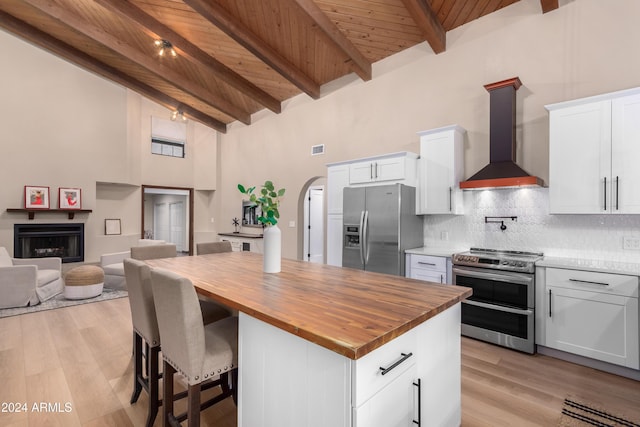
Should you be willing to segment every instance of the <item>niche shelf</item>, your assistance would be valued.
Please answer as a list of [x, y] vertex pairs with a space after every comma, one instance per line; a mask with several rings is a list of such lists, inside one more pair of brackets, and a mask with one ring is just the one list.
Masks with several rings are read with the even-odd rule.
[[93, 211], [89, 209], [37, 209], [15, 208], [9, 208], [5, 210], [10, 213], [27, 213], [29, 220], [33, 220], [36, 213], [40, 214], [41, 213], [45, 214], [58, 213], [67, 213], [69, 221], [73, 219], [76, 213], [90, 213]]

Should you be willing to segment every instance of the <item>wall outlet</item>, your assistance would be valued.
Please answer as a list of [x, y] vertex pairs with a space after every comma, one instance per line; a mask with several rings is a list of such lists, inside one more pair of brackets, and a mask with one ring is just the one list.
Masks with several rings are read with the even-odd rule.
[[440, 236], [441, 240], [446, 241], [450, 240], [449, 239], [449, 235], [448, 231], [441, 231], [441, 235]]
[[295, 222], [296, 221], [293, 220], [289, 221], [289, 226], [290, 228], [294, 228], [295, 226]]
[[640, 250], [640, 238], [638, 237], [623, 237], [623, 249], [628, 250]]

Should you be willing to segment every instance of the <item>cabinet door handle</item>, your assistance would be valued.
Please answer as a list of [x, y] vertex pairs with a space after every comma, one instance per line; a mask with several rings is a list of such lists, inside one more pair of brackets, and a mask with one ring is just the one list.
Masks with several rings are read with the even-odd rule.
[[418, 264], [423, 265], [436, 266], [436, 264], [435, 263], [431, 263], [427, 262], [418, 261]]
[[575, 279], [570, 278], [569, 281], [573, 282], [589, 284], [593, 284], [603, 286], [609, 286], [609, 284], [608, 283], [592, 281], [587, 281], [583, 280]]
[[442, 273], [440, 276], [440, 283], [443, 284], [444, 284], [444, 279]]
[[604, 177], [604, 211], [608, 210], [607, 209], [607, 179], [608, 178]]
[[412, 353], [404, 354], [406, 353], [401, 353], [401, 358], [388, 367], [387, 368], [381, 367], [379, 368], [381, 372], [381, 375], [385, 375], [398, 366], [413, 355]]
[[548, 303], [549, 309], [549, 318], [553, 317], [552, 316], [552, 309], [551, 305], [552, 301], [552, 291], [550, 288], [548, 292], [549, 294], [549, 299]]
[[418, 425], [416, 426], [421, 426], [421, 379], [419, 378], [418, 377], [417, 382], [413, 382], [413, 386], [417, 387], [417, 415], [418, 419], [416, 420], [412, 420], [413, 424]]
[[378, 164], [376, 161], [375, 166], [375, 177], [377, 180], [378, 176]]
[[370, 166], [370, 179], [373, 179], [374, 178], [373, 171], [374, 163], [371, 163]]
[[620, 177], [616, 176], [616, 210], [619, 210], [619, 178]]
[[452, 209], [452, 187], [449, 187], [449, 210], [451, 213]]

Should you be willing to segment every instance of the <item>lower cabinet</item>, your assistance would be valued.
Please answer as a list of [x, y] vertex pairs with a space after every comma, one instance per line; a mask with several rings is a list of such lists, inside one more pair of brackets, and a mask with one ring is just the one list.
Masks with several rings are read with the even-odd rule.
[[297, 427], [301, 426], [340, 427], [460, 426], [461, 420], [460, 302], [359, 359], [353, 360], [240, 312], [239, 321], [239, 384], [238, 427]]
[[221, 241], [228, 241], [231, 243], [233, 251], [247, 251], [259, 253], [263, 253], [263, 238], [245, 238], [224, 236], [220, 236], [219, 239]]
[[635, 369], [640, 369], [638, 317], [638, 277], [633, 276], [563, 269], [547, 268], [545, 290], [545, 346], [587, 357]]
[[452, 284], [452, 266], [450, 257], [445, 257], [415, 254], [406, 254], [405, 265], [405, 277], [431, 282], [446, 284]]
[[327, 232], [326, 241], [327, 246], [326, 251], [327, 255], [326, 262], [329, 265], [338, 266], [342, 266], [343, 232], [343, 214], [329, 214], [327, 217]]

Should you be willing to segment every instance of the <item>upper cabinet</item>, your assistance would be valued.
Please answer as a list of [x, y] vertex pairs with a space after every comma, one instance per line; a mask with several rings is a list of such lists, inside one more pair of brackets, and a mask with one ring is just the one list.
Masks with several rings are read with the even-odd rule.
[[550, 113], [550, 159], [549, 184], [550, 214], [599, 214], [606, 213], [633, 214], [640, 213], [640, 192], [633, 188], [640, 180], [640, 169], [637, 165], [640, 160], [640, 88], [600, 96], [546, 106]]
[[418, 133], [420, 137], [420, 157], [418, 169], [419, 173], [418, 198], [416, 205], [416, 214], [463, 214], [462, 192], [459, 188], [459, 182], [463, 179], [464, 171], [463, 148], [463, 141], [466, 130], [459, 126], [453, 125]]
[[359, 160], [354, 162], [349, 165], [349, 185], [361, 184], [384, 183], [391, 181], [401, 182], [407, 185], [415, 186], [417, 175], [416, 170], [417, 154], [406, 152], [401, 152], [388, 155]]

